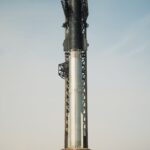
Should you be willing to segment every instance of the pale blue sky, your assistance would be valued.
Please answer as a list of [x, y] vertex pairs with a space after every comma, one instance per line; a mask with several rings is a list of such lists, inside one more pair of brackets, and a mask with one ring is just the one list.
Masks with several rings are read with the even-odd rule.
[[[63, 50], [62, 44], [64, 39], [64, 29], [60, 27], [64, 21], [64, 17], [60, 2], [59, 0], [0, 0], [0, 150], [40, 150], [59, 149], [63, 148], [64, 114], [64, 81], [57, 76], [57, 65], [64, 61]], [[89, 9], [90, 15], [87, 21], [90, 25], [88, 29], [88, 40], [90, 45], [88, 52], [88, 72], [89, 118], [89, 147], [94, 150], [150, 150], [150, 0], [89, 0]]]

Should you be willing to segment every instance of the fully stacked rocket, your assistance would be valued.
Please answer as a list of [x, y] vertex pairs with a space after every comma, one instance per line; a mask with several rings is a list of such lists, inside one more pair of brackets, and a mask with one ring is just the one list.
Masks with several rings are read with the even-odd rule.
[[65, 22], [62, 26], [66, 29], [65, 30], [64, 51], [65, 55], [65, 62], [61, 64], [59, 64], [58, 68], [58, 72], [61, 77], [65, 79], [65, 140], [64, 149], [67, 150], [80, 150], [84, 149], [87, 150], [88, 148], [88, 126], [87, 103], [87, 49], [88, 45], [86, 35], [86, 27], [87, 29], [88, 25], [86, 22], [88, 15], [88, 5], [87, 0], [61, 0], [61, 1], [65, 16]]

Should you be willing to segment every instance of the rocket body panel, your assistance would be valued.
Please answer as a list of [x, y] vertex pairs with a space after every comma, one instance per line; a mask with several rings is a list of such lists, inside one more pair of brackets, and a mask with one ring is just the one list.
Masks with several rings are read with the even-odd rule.
[[82, 49], [82, 29], [81, 14], [81, 0], [71, 0], [70, 5], [70, 13], [69, 28], [69, 33], [70, 37], [69, 35], [70, 41], [69, 41], [70, 43], [70, 49]]
[[82, 142], [81, 131], [82, 130], [81, 127], [82, 125], [81, 118], [83, 110], [82, 101], [83, 101], [82, 94], [82, 70], [81, 55], [81, 51], [79, 50], [71, 50], [70, 54], [69, 69], [70, 67], [69, 74], [70, 80], [69, 78], [70, 84], [70, 120], [70, 132], [71, 136], [70, 143], [70, 147], [74, 148], [72, 147], [80, 148], [82, 145], [81, 140]]

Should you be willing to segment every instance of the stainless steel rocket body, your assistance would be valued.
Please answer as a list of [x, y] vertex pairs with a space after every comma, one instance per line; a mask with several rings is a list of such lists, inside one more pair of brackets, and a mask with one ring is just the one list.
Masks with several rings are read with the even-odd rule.
[[69, 70], [70, 92], [69, 90], [70, 100], [70, 144], [69, 144], [71, 148], [76, 147], [81, 147], [83, 146], [82, 141], [82, 125], [81, 118], [83, 110], [83, 106], [82, 104], [83, 100], [82, 95], [82, 68], [81, 55], [81, 51], [79, 50], [71, 50], [70, 54], [69, 67], [70, 68]]
[[65, 63], [59, 64], [59, 75], [63, 78], [65, 79], [65, 144], [64, 148], [67, 149], [88, 149], [88, 121], [87, 114], [87, 49], [86, 30], [87, 26], [86, 19], [87, 21], [88, 11], [87, 0], [61, 0], [64, 11], [65, 17], [66, 17], [66, 21], [63, 25], [64, 28], [65, 26], [65, 38], [64, 43], [65, 59]]

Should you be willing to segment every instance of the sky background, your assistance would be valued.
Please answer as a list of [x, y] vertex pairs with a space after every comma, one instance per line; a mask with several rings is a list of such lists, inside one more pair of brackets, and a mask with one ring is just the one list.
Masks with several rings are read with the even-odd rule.
[[[64, 81], [58, 75], [57, 66], [64, 61], [63, 49], [62, 45], [64, 38], [64, 30], [61, 26], [64, 21], [64, 15], [59, 0], [0, 0], [0, 150], [59, 150], [63, 147], [64, 135]], [[88, 20], [89, 25], [88, 32], [88, 41], [90, 45], [88, 49], [88, 84], [89, 118], [89, 148], [96, 150], [150, 150], [150, 0], [89, 0], [89, 10], [90, 14]]]

